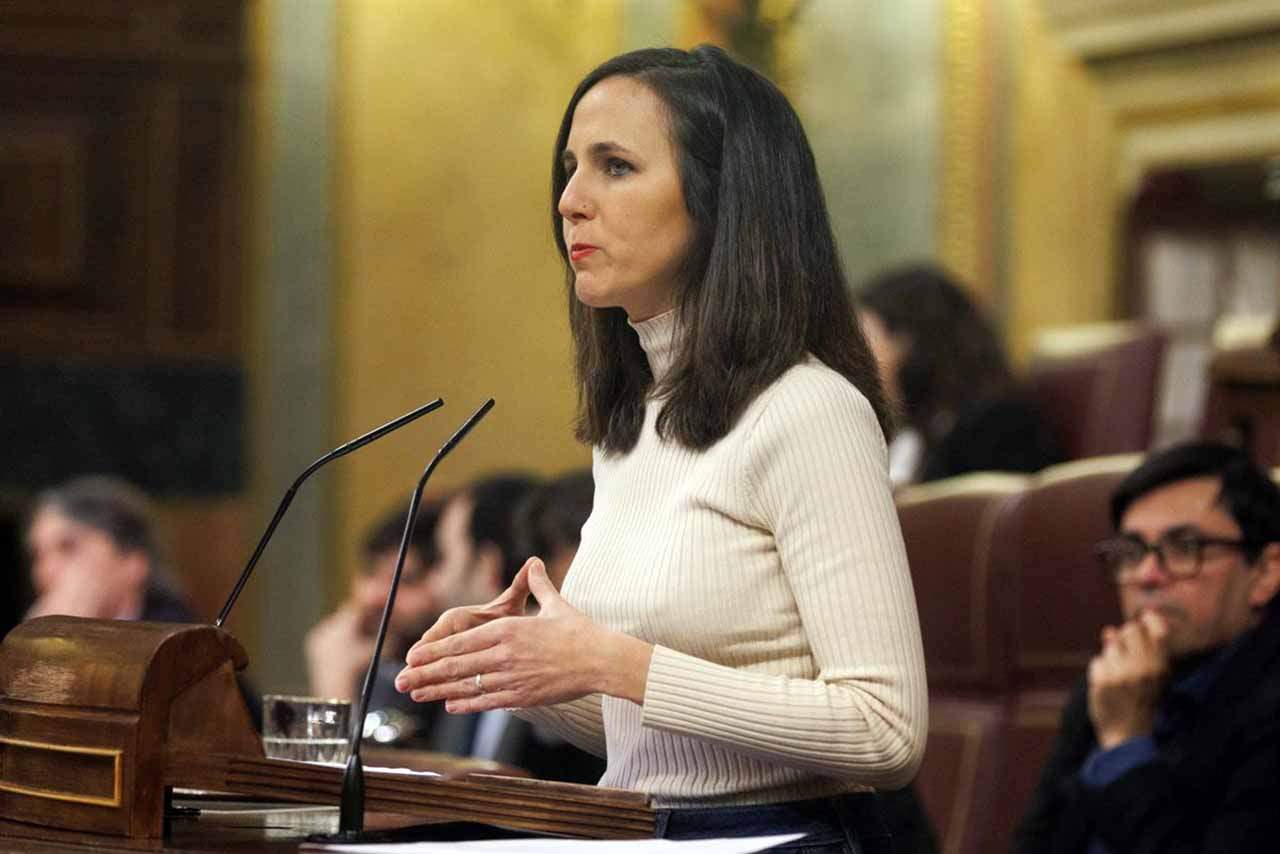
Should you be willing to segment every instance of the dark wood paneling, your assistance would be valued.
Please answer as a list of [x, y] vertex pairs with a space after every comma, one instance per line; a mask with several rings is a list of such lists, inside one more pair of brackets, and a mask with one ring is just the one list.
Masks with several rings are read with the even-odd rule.
[[170, 62], [186, 65], [239, 66], [243, 55], [244, 0], [37, 0], [8, 0], [0, 5], [0, 53], [45, 58]]
[[[28, 603], [25, 562], [19, 553], [24, 504], [41, 488], [85, 472], [113, 473], [133, 481], [163, 500], [197, 508], [173, 539], [177, 576], [191, 580], [198, 606], [215, 607], [239, 561], [239, 521], [243, 516], [246, 424], [241, 327], [243, 280], [243, 105], [246, 77], [245, 0], [0, 0], [0, 399], [6, 400], [0, 472], [0, 554], [11, 574], [11, 607], [0, 613], [0, 632], [8, 628]], [[225, 535], [226, 547], [209, 549], [207, 539]]]
[[159, 357], [177, 356], [238, 360], [240, 350], [242, 157], [241, 102], [245, 69], [243, 2], [152, 0], [89, 3], [16, 1], [0, 5], [0, 350], [13, 354]]

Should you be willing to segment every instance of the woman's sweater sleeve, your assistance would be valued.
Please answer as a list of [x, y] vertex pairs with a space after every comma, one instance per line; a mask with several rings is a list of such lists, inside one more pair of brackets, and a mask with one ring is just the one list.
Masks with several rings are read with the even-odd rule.
[[814, 679], [799, 679], [735, 669], [658, 646], [651, 660], [643, 706], [643, 725], [715, 741], [751, 755], [880, 788], [897, 788], [912, 780], [923, 754], [927, 725], [927, 693], [918, 618], [901, 533], [887, 475], [885, 443], [875, 415], [866, 398], [840, 376], [820, 366], [806, 366], [797, 381], [777, 384], [765, 402], [743, 450], [745, 503], [758, 518], [749, 521], [773, 531], [780, 563], [791, 588], [817, 671]]
[[606, 758], [606, 742], [603, 723], [601, 695], [596, 693], [571, 701], [550, 706], [534, 707], [516, 710], [515, 714], [520, 718], [545, 727], [581, 749], [599, 757]]

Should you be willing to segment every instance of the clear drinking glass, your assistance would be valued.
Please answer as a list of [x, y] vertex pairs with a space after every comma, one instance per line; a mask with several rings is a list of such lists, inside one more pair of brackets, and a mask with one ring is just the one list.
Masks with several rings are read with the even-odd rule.
[[312, 762], [345, 763], [347, 759], [351, 729], [351, 703], [345, 700], [283, 695], [265, 695], [263, 699], [264, 732], [263, 737], [264, 751], [268, 757]]

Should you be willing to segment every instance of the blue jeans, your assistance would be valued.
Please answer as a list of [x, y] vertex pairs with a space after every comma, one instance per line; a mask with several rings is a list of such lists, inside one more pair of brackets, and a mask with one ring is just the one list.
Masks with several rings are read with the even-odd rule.
[[805, 837], [767, 850], [792, 854], [891, 854], [894, 847], [874, 793], [853, 793], [829, 798], [740, 807], [656, 810], [655, 837], [672, 839], [729, 838], [797, 833], [805, 833]]

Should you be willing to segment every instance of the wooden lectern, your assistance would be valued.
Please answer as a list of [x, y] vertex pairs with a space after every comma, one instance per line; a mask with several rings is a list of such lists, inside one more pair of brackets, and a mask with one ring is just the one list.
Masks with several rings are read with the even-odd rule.
[[[18, 626], [0, 643], [0, 818], [66, 830], [133, 837], [162, 837], [168, 790], [180, 787], [315, 804], [339, 803], [342, 768], [266, 758], [237, 686], [235, 672], [248, 664], [244, 649], [231, 635], [213, 626], [43, 617]], [[593, 838], [639, 838], [652, 836], [654, 821], [646, 796], [633, 792], [493, 775], [425, 776], [366, 771], [367, 810], [448, 821], [463, 820], [560, 835]]]

